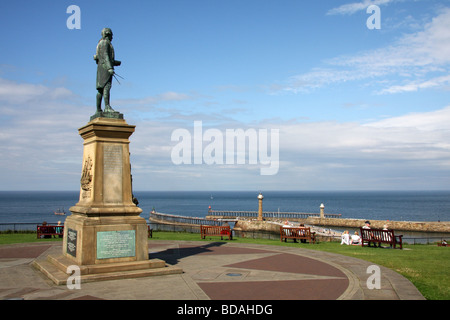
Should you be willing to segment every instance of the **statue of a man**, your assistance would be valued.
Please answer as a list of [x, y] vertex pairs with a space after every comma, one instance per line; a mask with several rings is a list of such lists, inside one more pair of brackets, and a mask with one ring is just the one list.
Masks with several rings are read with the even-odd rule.
[[115, 60], [114, 48], [111, 43], [113, 36], [112, 30], [109, 28], [104, 28], [101, 33], [103, 38], [99, 40], [96, 50], [96, 54], [94, 57], [98, 66], [97, 69], [97, 74], [96, 87], [98, 91], [96, 99], [97, 112], [102, 112], [101, 106], [102, 98], [104, 99], [105, 107], [105, 112], [114, 112], [110, 105], [110, 91], [112, 84], [112, 78], [114, 74], [114, 66], [121, 66], [121, 61]]

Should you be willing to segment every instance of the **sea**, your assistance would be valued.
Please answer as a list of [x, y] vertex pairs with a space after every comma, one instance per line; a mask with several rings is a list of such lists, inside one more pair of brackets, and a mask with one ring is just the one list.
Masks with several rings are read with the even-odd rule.
[[[450, 221], [450, 191], [264, 191], [263, 212], [286, 212], [319, 213], [321, 203], [325, 204], [325, 214], [341, 214], [342, 218], [401, 221]], [[250, 191], [137, 191], [133, 193], [139, 202], [139, 206], [143, 211], [141, 217], [148, 219], [152, 208], [161, 213], [195, 217], [205, 217], [210, 206], [214, 210], [258, 211], [258, 192]], [[0, 224], [19, 223], [41, 223], [45, 221], [49, 223], [64, 222], [65, 217], [53, 214], [56, 210], [66, 211], [66, 216], [70, 214], [69, 208], [77, 203], [79, 198], [79, 191], [0, 191]]]

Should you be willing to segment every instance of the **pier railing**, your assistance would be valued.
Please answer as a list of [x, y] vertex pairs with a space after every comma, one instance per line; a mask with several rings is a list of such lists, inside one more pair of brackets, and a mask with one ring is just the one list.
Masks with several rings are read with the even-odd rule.
[[215, 226], [219, 226], [223, 224], [223, 222], [215, 220], [208, 219], [197, 217], [191, 217], [175, 215], [160, 213], [154, 211], [150, 212], [150, 216], [149, 220], [157, 221], [182, 224], [186, 224]]
[[[212, 210], [208, 210], [208, 216], [215, 216], [229, 219], [241, 217], [244, 218], [258, 218], [258, 211], [230, 211]], [[284, 212], [263, 212], [263, 218], [280, 219], [306, 219], [309, 217], [320, 217], [320, 213], [306, 213]], [[341, 218], [341, 214], [324, 214], [324, 218]]]

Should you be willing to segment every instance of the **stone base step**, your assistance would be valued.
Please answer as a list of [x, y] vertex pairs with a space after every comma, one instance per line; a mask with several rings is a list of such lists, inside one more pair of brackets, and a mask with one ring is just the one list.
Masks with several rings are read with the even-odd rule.
[[[77, 266], [80, 270], [80, 277], [81, 283], [110, 280], [156, 276], [175, 274], [180, 274], [184, 271], [180, 268], [168, 265], [163, 260], [157, 259], [149, 259], [151, 260], [115, 263], [100, 265]], [[70, 275], [66, 273], [68, 267], [74, 265], [71, 261], [63, 256], [56, 256], [50, 255], [45, 259], [37, 259], [33, 261], [32, 266], [44, 274], [57, 285], [65, 285]]]

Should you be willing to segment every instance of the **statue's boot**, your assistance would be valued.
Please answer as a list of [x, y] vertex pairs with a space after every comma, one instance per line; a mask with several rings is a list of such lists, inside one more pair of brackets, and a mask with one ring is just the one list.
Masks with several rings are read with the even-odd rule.
[[115, 112], [115, 111], [110, 105], [110, 100], [109, 91], [108, 91], [106, 92], [105, 92], [103, 96], [104, 96], [105, 106], [105, 112]]
[[115, 111], [110, 105], [106, 105], [108, 106], [105, 106], [105, 112], [115, 112]]
[[103, 97], [103, 95], [99, 93], [98, 92], [96, 99], [97, 113], [101, 113], [102, 112], [101, 105], [101, 101]]

